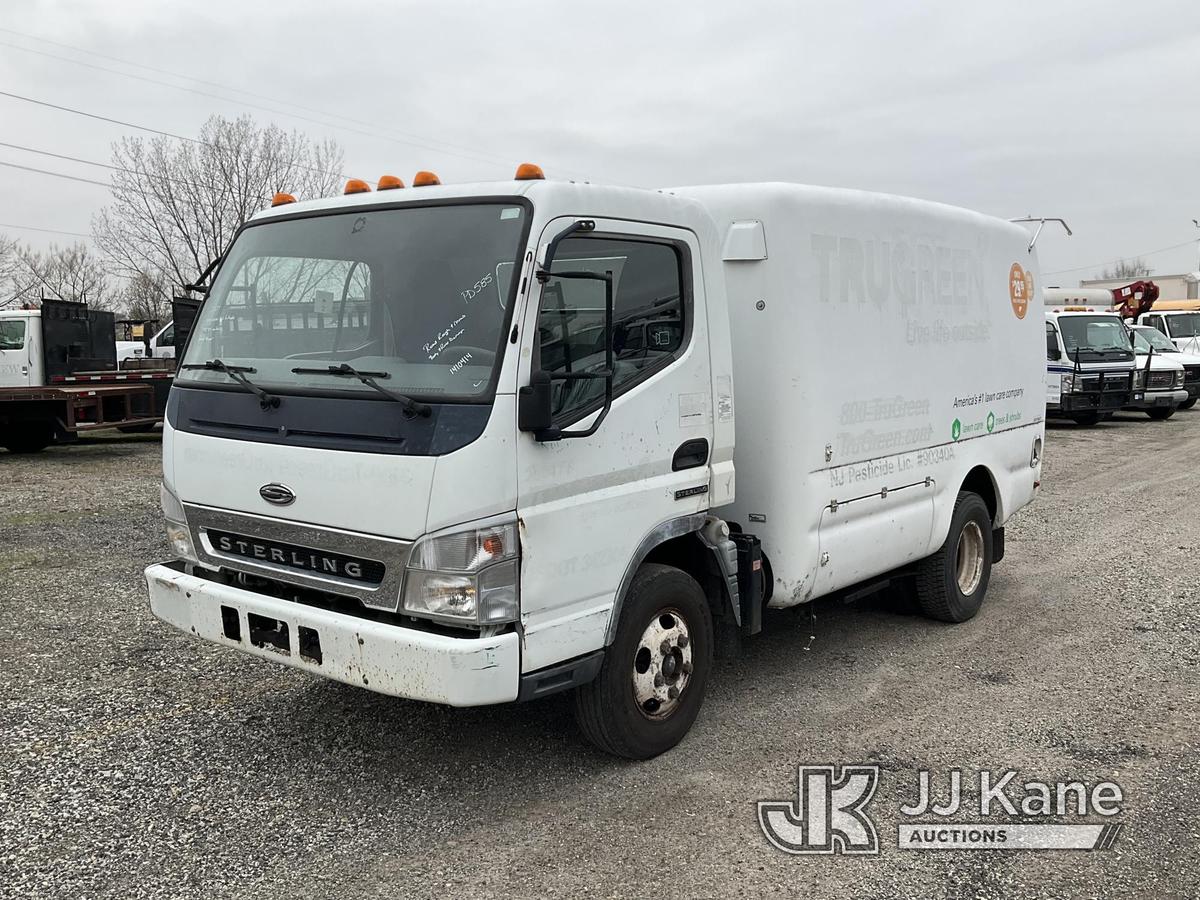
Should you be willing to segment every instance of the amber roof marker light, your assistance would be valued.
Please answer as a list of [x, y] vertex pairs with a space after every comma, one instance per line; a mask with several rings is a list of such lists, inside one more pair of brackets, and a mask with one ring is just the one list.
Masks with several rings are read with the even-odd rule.
[[352, 178], [347, 181], [345, 186], [344, 193], [346, 195], [362, 193], [366, 193], [372, 191], [369, 185], [366, 181], [356, 178]]
[[272, 208], [296, 202], [295, 196], [291, 194], [280, 192], [275, 193], [271, 203]]
[[396, 176], [392, 175], [382, 175], [377, 184], [377, 191], [397, 189], [401, 189], [405, 187], [403, 180]]
[[441, 181], [436, 174], [430, 171], [423, 170], [416, 173], [413, 179], [413, 187], [419, 187], [440, 185]]
[[535, 164], [529, 163], [523, 163], [518, 166], [515, 176], [515, 180], [544, 180], [545, 176], [541, 167]]

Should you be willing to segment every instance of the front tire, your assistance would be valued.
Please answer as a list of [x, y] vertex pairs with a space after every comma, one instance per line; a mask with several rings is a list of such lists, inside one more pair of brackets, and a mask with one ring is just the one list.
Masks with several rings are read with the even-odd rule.
[[1176, 407], [1169, 407], [1165, 408], [1156, 408], [1145, 411], [1150, 419], [1157, 421], [1164, 421], [1172, 417], [1176, 411]]
[[1086, 412], [1074, 414], [1071, 418], [1080, 426], [1089, 427], [1095, 426], [1100, 420], [1101, 416], [1099, 412]]
[[966, 622], [978, 613], [987, 590], [993, 558], [992, 523], [988, 508], [980, 496], [969, 492], [959, 492], [947, 538], [938, 551], [918, 564], [916, 583], [917, 600], [924, 614], [932, 618], [953, 623]]
[[1190, 409], [1196, 405], [1198, 398], [1190, 398], [1179, 405], [1178, 410], [1186, 410]]
[[598, 677], [575, 691], [575, 717], [585, 738], [601, 750], [628, 759], [649, 759], [674, 747], [684, 737], [699, 713], [713, 659], [713, 629], [711, 611], [702, 588], [692, 577], [677, 568], [647, 563], [637, 572], [626, 596], [614, 641], [606, 652]]

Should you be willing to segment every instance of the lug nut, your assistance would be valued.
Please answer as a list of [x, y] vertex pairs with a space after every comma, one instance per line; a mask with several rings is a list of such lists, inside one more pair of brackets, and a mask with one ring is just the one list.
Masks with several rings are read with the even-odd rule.
[[660, 651], [663, 656], [668, 655], [671, 651], [672, 647], [668, 639], [664, 639], [660, 645]]
[[687, 634], [681, 634], [678, 639], [677, 643], [680, 648], [686, 648], [689, 643], [689, 638]]
[[665, 681], [663, 676], [661, 672], [655, 675], [654, 682], [655, 687], [661, 687], [664, 685]]
[[678, 699], [680, 693], [678, 687], [673, 686], [668, 689], [668, 697], [673, 700]]
[[689, 662], [685, 662], [682, 667], [682, 672], [686, 675], [690, 675], [692, 671], [692, 664]]

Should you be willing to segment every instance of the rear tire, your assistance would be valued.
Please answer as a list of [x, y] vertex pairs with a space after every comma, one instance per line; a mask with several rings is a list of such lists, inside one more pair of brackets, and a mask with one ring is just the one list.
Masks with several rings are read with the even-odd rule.
[[679, 569], [659, 564], [645, 564], [637, 573], [626, 596], [614, 641], [606, 652], [601, 670], [593, 681], [577, 689], [574, 696], [575, 716], [584, 738], [604, 752], [630, 759], [649, 759], [675, 747], [688, 731], [699, 713], [713, 659], [713, 629], [711, 611], [703, 590], [693, 578]]
[[15, 426], [0, 439], [1, 444], [14, 454], [29, 454], [39, 452], [51, 443], [53, 439], [53, 430], [48, 424], [34, 422]]
[[1086, 412], [1082, 413], [1076, 413], [1070, 417], [1080, 426], [1089, 427], [1096, 425], [1100, 421], [1101, 415], [1097, 412]]
[[965, 491], [958, 494], [947, 539], [935, 553], [920, 562], [917, 567], [916, 590], [918, 604], [925, 615], [945, 622], [960, 623], [973, 618], [980, 609], [988, 586], [993, 559], [992, 522], [987, 506], [979, 495]]
[[124, 434], [135, 434], [148, 433], [154, 431], [155, 427], [155, 423], [142, 423], [135, 425], [117, 426], [117, 431]]
[[1146, 410], [1146, 413], [1150, 419], [1157, 421], [1164, 421], [1172, 417], [1176, 411], [1176, 407], [1170, 407], [1166, 408], [1157, 408]]

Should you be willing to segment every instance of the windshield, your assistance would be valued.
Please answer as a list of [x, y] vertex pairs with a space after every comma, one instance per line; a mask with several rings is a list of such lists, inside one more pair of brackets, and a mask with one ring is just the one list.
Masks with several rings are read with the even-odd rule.
[[1131, 356], [1129, 333], [1121, 320], [1112, 314], [1091, 316], [1062, 316], [1057, 320], [1067, 354], [1072, 357], [1101, 356]]
[[1179, 338], [1185, 338], [1200, 336], [1200, 313], [1183, 313], [1163, 317], [1166, 321], [1172, 337]]
[[26, 323], [24, 319], [11, 319], [9, 320], [0, 320], [0, 350], [21, 350], [24, 346]]
[[1157, 352], [1179, 352], [1173, 342], [1155, 328], [1144, 326], [1133, 328], [1136, 344], [1136, 351], [1139, 355], [1148, 353], [1151, 347]]
[[[528, 220], [526, 207], [507, 202], [342, 212], [266, 223], [246, 228], [234, 243], [197, 318], [183, 365], [198, 365], [215, 360], [252, 371], [254, 384], [300, 392], [352, 391], [375, 396], [376, 390], [356, 379], [330, 377], [327, 369], [345, 364], [373, 374], [388, 390], [435, 399], [476, 397], [488, 393], [504, 336], [506, 313]], [[228, 384], [223, 372], [200, 368], [180, 371], [178, 382]]]

